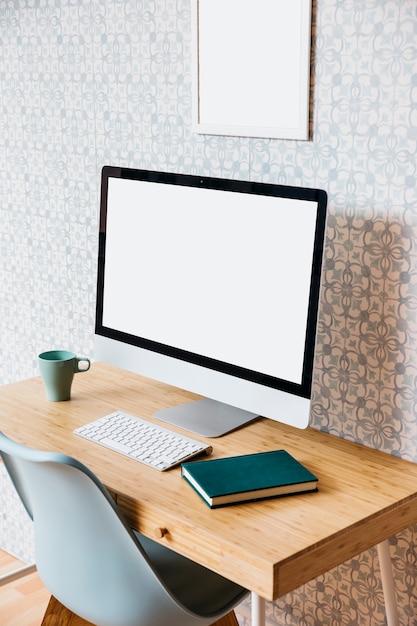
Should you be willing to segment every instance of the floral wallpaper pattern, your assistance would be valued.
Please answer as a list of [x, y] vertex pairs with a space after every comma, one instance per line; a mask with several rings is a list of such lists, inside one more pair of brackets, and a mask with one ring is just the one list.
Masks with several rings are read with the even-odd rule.
[[[417, 462], [417, 205], [417, 6], [415, 0], [313, 0], [311, 114], [310, 140], [303, 142], [195, 135], [191, 127], [191, 30], [189, 0], [1, 0], [0, 13], [0, 384], [35, 375], [37, 352], [58, 345], [91, 356], [94, 320], [99, 174], [103, 164], [149, 168], [324, 188], [329, 194], [329, 215], [312, 408], [312, 426]], [[383, 625], [385, 620], [377, 551], [370, 550], [267, 606], [267, 625]], [[402, 626], [417, 624], [417, 575], [416, 526], [390, 539]], [[17, 510], [4, 480], [0, 484], [0, 538], [4, 548], [14, 542]], [[247, 604], [238, 608], [241, 626], [251, 623]], [[31, 548], [21, 542], [25, 558]]]

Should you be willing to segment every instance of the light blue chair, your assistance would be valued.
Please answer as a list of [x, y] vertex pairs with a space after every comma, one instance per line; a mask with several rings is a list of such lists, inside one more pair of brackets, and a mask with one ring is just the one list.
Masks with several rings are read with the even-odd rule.
[[0, 432], [0, 455], [25, 508], [34, 522], [36, 564], [41, 580], [54, 597], [71, 612], [98, 626], [208, 626], [216, 623], [223, 624], [222, 618], [228, 615], [247, 594], [247, 590], [163, 546], [131, 530], [106, 489], [95, 475], [86, 467], [75, 459], [59, 453], [38, 451], [24, 446], [10, 439]]

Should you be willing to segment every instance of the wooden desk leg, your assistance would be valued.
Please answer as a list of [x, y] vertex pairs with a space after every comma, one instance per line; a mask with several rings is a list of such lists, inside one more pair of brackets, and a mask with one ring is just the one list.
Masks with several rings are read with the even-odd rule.
[[385, 603], [387, 626], [398, 626], [399, 623], [394, 581], [388, 540], [386, 540], [377, 545], [377, 549], [380, 567], [381, 577]]
[[251, 592], [251, 620], [252, 626], [265, 626], [265, 600], [257, 594], [255, 592]]

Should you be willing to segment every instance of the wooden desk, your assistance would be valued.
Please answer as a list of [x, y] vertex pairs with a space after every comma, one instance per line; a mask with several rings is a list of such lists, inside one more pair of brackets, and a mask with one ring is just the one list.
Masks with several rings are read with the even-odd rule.
[[119, 408], [153, 421], [152, 413], [156, 410], [191, 400], [195, 395], [101, 364], [94, 364], [89, 372], [75, 375], [72, 401], [59, 403], [47, 402], [40, 377], [0, 387], [0, 429], [13, 438], [32, 447], [64, 452], [78, 458], [92, 469], [115, 496], [119, 505], [134, 528], [255, 592], [257, 597], [273, 600], [413, 524], [417, 519], [417, 465], [311, 429], [302, 431], [263, 419], [224, 437], [212, 440], [214, 457], [285, 448], [319, 477], [319, 492], [210, 510], [181, 477], [179, 468], [162, 473], [72, 435], [74, 428]]

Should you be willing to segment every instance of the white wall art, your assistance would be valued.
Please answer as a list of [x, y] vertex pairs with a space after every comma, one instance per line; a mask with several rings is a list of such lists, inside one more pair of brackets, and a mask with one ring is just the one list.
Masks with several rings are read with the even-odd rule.
[[192, 0], [193, 14], [192, 20], [194, 65], [193, 86], [194, 127], [197, 133], [208, 134], [306, 140], [309, 132], [310, 43], [311, 35], [311, 0], [204, 0]]

